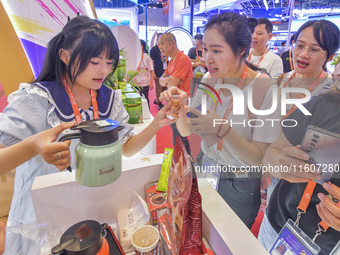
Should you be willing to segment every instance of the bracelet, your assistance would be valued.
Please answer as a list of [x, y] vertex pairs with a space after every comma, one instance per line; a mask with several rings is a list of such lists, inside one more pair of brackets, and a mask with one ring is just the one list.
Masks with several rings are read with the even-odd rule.
[[219, 136], [219, 133], [221, 129], [222, 125], [221, 123], [219, 130], [218, 128], [217, 137], [222, 139], [224, 137], [228, 134], [231, 129], [231, 128], [230, 124], [229, 127], [225, 133], [221, 136]]

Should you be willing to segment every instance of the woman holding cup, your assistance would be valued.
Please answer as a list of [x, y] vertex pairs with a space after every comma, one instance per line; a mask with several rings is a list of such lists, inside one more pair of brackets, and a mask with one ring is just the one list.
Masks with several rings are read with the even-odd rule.
[[[243, 115], [233, 114], [233, 101], [231, 91], [225, 88], [216, 89], [222, 104], [214, 104], [214, 99], [208, 97], [207, 104], [208, 113], [204, 115], [198, 109], [201, 104], [201, 100], [208, 86], [200, 86], [191, 101], [191, 109], [187, 104], [187, 95], [177, 88], [171, 88], [161, 94], [161, 99], [168, 101], [174, 93], [181, 96], [181, 107], [178, 114], [177, 127], [183, 136], [187, 136], [194, 132], [203, 138], [201, 145], [201, 150], [196, 160], [196, 165], [202, 168], [207, 167], [219, 167], [225, 170], [216, 176], [216, 187], [218, 192], [235, 212], [250, 229], [257, 215], [261, 203], [260, 192], [261, 174], [252, 172], [241, 172], [242, 167], [260, 166], [265, 151], [269, 144], [274, 141], [280, 132], [280, 127], [275, 123], [268, 123], [265, 119], [278, 119], [278, 109], [269, 115], [263, 116], [254, 116], [247, 109]], [[261, 74], [258, 69], [247, 63], [246, 58], [248, 56], [251, 43], [251, 34], [247, 21], [237, 13], [227, 12], [211, 17], [206, 25], [203, 39], [204, 57], [208, 70], [202, 82], [212, 87], [219, 83], [235, 86], [243, 92], [246, 99], [252, 89], [252, 101], [256, 109], [269, 109], [272, 104], [272, 92], [276, 89], [276, 83], [265, 74]], [[260, 127], [255, 127], [248, 125], [249, 121], [259, 121], [264, 124]], [[196, 117], [189, 119], [187, 113], [189, 109]], [[244, 125], [232, 125], [231, 123], [247, 123]], [[245, 99], [244, 108], [249, 109]], [[218, 141], [211, 146], [212, 140]], [[216, 119], [220, 120], [220, 124], [216, 124]]]

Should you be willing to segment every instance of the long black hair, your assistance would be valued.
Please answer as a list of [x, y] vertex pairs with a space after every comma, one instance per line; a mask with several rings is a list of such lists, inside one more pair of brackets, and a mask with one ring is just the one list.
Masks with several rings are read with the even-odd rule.
[[227, 11], [217, 15], [212, 16], [206, 24], [204, 28], [204, 32], [212, 27], [216, 27], [219, 32], [223, 37], [232, 50], [233, 54], [236, 56], [241, 56], [245, 61], [248, 66], [252, 69], [256, 71], [260, 71], [261, 69], [256, 67], [248, 62], [246, 59], [249, 55], [250, 47], [251, 49], [252, 34], [250, 30], [252, 24], [247, 22], [247, 18], [243, 17], [239, 14], [231, 11]]
[[148, 50], [146, 48], [147, 46], [145, 41], [141, 39], [140, 38], [140, 42], [143, 47], [143, 53], [147, 53], [148, 55]]
[[327, 64], [329, 58], [336, 52], [339, 47], [339, 36], [340, 38], [339, 28], [333, 23], [327, 20], [313, 20], [307, 22], [302, 25], [294, 35], [295, 42], [297, 41], [300, 34], [305, 28], [312, 27], [313, 31], [314, 37], [322, 49], [326, 51], [327, 53], [327, 57], [322, 69], [326, 70], [326, 62]]
[[[119, 58], [119, 51], [118, 44], [114, 36], [108, 27], [100, 21], [84, 16], [79, 16], [70, 20], [64, 27], [60, 33], [53, 37], [49, 43], [42, 70], [35, 82], [44, 81], [56, 81], [58, 85], [62, 85], [62, 75], [67, 73], [72, 83], [74, 83], [77, 78], [85, 69], [89, 63], [91, 58], [100, 56], [101, 53], [105, 53], [107, 59], [113, 59], [113, 69], [115, 70], [117, 66]], [[60, 58], [60, 53], [62, 49], [70, 51], [70, 59], [67, 66]]]

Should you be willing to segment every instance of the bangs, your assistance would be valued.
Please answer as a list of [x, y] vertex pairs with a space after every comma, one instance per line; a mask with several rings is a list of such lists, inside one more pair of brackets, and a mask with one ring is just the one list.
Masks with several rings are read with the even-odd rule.
[[322, 30], [320, 24], [320, 23], [317, 22], [313, 24], [313, 34], [316, 40], [322, 49], [328, 51], [326, 45], [325, 47], [324, 40]]
[[68, 72], [73, 83], [82, 71], [83, 72], [89, 63], [91, 58], [98, 57], [103, 54], [105, 54], [102, 56], [108, 59], [113, 60], [113, 68], [115, 69], [118, 63], [119, 55], [119, 50], [117, 42], [114, 36], [110, 30], [104, 31], [98, 27], [98, 30], [85, 31], [79, 42], [76, 45], [72, 53], [70, 61], [70, 66], [69, 71], [71, 71], [74, 65], [74, 73], [72, 74]]

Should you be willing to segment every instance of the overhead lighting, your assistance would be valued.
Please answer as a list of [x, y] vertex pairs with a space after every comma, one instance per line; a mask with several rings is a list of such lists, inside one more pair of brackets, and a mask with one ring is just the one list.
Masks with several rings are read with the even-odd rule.
[[267, 0], [263, 0], [264, 5], [266, 9], [267, 12], [268, 10], [268, 5]]

